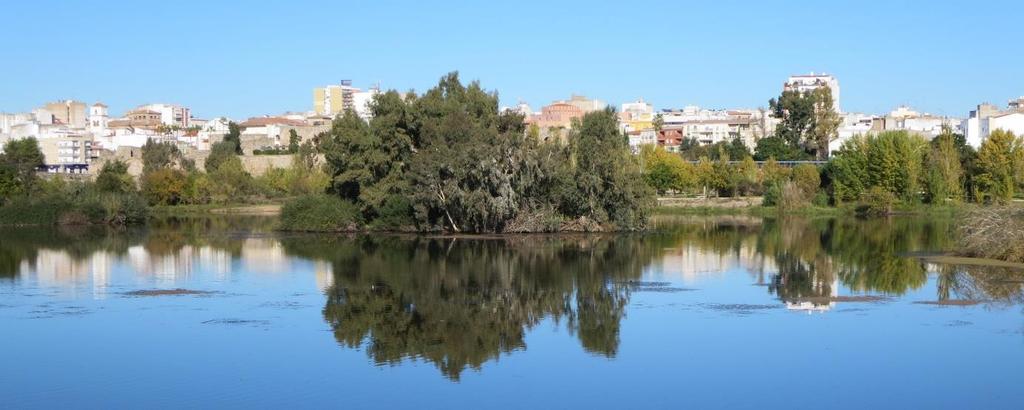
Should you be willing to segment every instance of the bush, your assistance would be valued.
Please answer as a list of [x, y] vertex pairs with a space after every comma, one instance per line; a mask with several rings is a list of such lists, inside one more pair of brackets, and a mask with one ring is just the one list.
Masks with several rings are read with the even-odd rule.
[[282, 209], [281, 216], [281, 229], [292, 231], [328, 232], [350, 232], [358, 230], [362, 223], [358, 207], [352, 203], [331, 195], [321, 194], [319, 195], [309, 195], [296, 198], [287, 202]]
[[781, 187], [782, 183], [774, 183], [766, 186], [763, 196], [763, 206], [778, 206], [781, 200], [782, 192]]
[[809, 204], [809, 198], [804, 190], [796, 183], [792, 181], [788, 181], [781, 186], [780, 194], [777, 206], [783, 211], [795, 210], [807, 207]]
[[866, 191], [861, 197], [860, 204], [857, 209], [857, 213], [861, 215], [887, 215], [892, 213], [895, 204], [897, 200], [895, 194], [880, 186], [873, 186]]
[[94, 224], [125, 225], [143, 223], [148, 215], [148, 209], [144, 200], [137, 194], [111, 194], [87, 190], [79, 193], [58, 193], [32, 197], [23, 197], [17, 198], [0, 207], [0, 225], [71, 225]]
[[63, 213], [71, 208], [71, 203], [58, 196], [47, 195], [43, 197], [17, 197], [10, 200], [0, 208], [0, 225], [52, 225], [57, 223]]
[[101, 192], [114, 193], [128, 193], [135, 192], [136, 188], [133, 177], [128, 172], [128, 166], [125, 162], [118, 160], [105, 162], [95, 180], [96, 189]]
[[963, 219], [959, 229], [961, 233], [960, 237], [961, 253], [967, 256], [988, 258], [1020, 263], [1024, 263], [1024, 209], [1008, 207], [996, 207], [992, 208], [981, 208], [970, 211]]
[[808, 200], [816, 194], [821, 184], [820, 172], [816, 166], [808, 164], [801, 164], [794, 168], [792, 177], [793, 181]]
[[406, 198], [401, 196], [394, 195], [387, 198], [378, 210], [378, 214], [371, 224], [372, 230], [401, 231], [410, 231], [415, 230], [415, 223], [412, 206], [411, 202]]
[[187, 179], [187, 175], [182, 171], [170, 168], [161, 168], [143, 175], [141, 179], [142, 191], [143, 197], [152, 205], [176, 205], [182, 203], [186, 191]]

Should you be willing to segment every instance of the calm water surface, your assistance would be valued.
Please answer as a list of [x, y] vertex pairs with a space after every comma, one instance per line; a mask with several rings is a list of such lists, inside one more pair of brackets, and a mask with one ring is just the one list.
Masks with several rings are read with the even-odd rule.
[[579, 236], [521, 236], [504, 238], [286, 235], [274, 233], [272, 219], [225, 218], [159, 221], [142, 231], [5, 229], [0, 236], [0, 408], [222, 407], [467, 408], [1020, 408], [1024, 402], [1021, 369], [1024, 362], [1024, 273], [1004, 268], [938, 265], [922, 262], [918, 255], [951, 250], [955, 239], [949, 220], [764, 219], [748, 217], [659, 219], [657, 233], [641, 235]]

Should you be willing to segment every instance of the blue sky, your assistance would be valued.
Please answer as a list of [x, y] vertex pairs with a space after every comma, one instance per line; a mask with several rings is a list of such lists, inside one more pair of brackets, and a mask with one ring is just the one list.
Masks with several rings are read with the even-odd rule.
[[426, 90], [444, 73], [457, 69], [465, 79], [479, 79], [486, 88], [499, 90], [504, 105], [524, 100], [536, 108], [577, 92], [616, 104], [642, 97], [660, 109], [695, 104], [712, 108], [766, 106], [788, 74], [825, 71], [839, 76], [843, 108], [849, 111], [885, 112], [901, 103], [940, 115], [964, 116], [976, 104], [986, 100], [1002, 106], [1010, 99], [1024, 94], [1024, 44], [1019, 37], [1024, 2], [999, 0], [980, 3], [924, 1], [641, 1], [619, 2], [580, 1], [446, 2], [409, 1], [239, 2], [30, 1], [14, 0], [4, 4], [0, 35], [4, 42], [0, 67], [0, 112], [26, 111], [49, 100], [68, 98], [107, 102], [114, 114], [150, 101], [189, 105], [197, 117], [227, 115], [235, 118], [311, 109], [311, 88], [349, 78], [362, 87], [379, 82], [385, 88]]

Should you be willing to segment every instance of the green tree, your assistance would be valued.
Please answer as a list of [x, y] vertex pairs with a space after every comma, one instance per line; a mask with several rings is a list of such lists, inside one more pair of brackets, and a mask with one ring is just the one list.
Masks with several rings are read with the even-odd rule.
[[143, 175], [159, 169], [168, 168], [176, 168], [186, 170], [190, 170], [194, 168], [194, 163], [190, 160], [186, 159], [183, 154], [176, 145], [170, 142], [157, 142], [149, 138], [142, 148], [143, 170]]
[[295, 129], [289, 129], [289, 139], [288, 152], [291, 154], [296, 154], [298, 151], [301, 143], [301, 139]]
[[811, 96], [814, 102], [814, 119], [808, 135], [809, 141], [814, 149], [818, 160], [826, 160], [829, 156], [829, 144], [838, 137], [838, 128], [841, 123], [841, 119], [835, 109], [831, 89], [827, 87], [819, 87], [811, 92]]
[[214, 144], [211, 148], [210, 154], [205, 158], [204, 167], [207, 173], [213, 173], [225, 162], [232, 159], [237, 159], [235, 147], [231, 142], [223, 141]]
[[95, 182], [97, 190], [101, 192], [125, 194], [135, 192], [136, 188], [134, 178], [128, 172], [128, 164], [119, 160], [105, 162], [97, 176]]
[[818, 167], [810, 164], [800, 164], [794, 168], [792, 177], [793, 181], [802, 193], [806, 201], [809, 200], [818, 192], [821, 182], [820, 173]]
[[188, 177], [184, 171], [165, 167], [146, 173], [141, 177], [142, 195], [151, 205], [176, 205], [181, 204], [185, 194]]
[[1018, 179], [1018, 174], [1021, 159], [1022, 141], [1011, 132], [998, 129], [991, 132], [989, 136], [982, 144], [978, 152], [977, 165], [979, 173], [975, 177], [977, 188], [986, 202], [1006, 202], [1012, 199]]
[[241, 134], [240, 128], [238, 124], [234, 122], [229, 122], [228, 126], [229, 130], [227, 134], [225, 134], [222, 141], [232, 144], [237, 155], [243, 155], [240, 138]]
[[694, 170], [692, 165], [684, 160], [679, 155], [667, 152], [664, 148], [659, 146], [646, 145], [641, 148], [640, 156], [644, 171], [644, 176], [649, 185], [661, 194], [671, 191], [680, 192], [691, 189], [696, 185]]
[[29, 192], [35, 187], [37, 179], [36, 175], [38, 168], [44, 165], [44, 157], [40, 150], [36, 138], [29, 138], [10, 140], [3, 147], [3, 152], [0, 156], [0, 202], [4, 202], [13, 196], [24, 194]]
[[925, 173], [925, 184], [926, 200], [930, 203], [940, 203], [946, 200], [951, 199], [958, 202], [964, 199], [964, 177], [960, 155], [956, 144], [956, 137], [950, 128], [946, 127], [941, 134], [932, 140], [930, 149], [927, 154]]
[[765, 161], [769, 159], [773, 159], [781, 161], [786, 161], [805, 160], [810, 156], [803, 150], [787, 143], [785, 139], [778, 137], [770, 136], [759, 139], [756, 145], [754, 155], [754, 159], [761, 161]]
[[858, 135], [844, 142], [841, 148], [832, 158], [826, 167], [826, 172], [829, 176], [832, 201], [837, 204], [858, 200], [870, 185], [871, 181], [869, 177], [868, 137]]

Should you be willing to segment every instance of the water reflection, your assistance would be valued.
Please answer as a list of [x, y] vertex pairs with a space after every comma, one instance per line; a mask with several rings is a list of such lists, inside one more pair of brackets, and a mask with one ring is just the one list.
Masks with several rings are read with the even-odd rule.
[[1024, 303], [1024, 276], [1010, 268], [926, 264], [909, 253], [945, 251], [953, 244], [953, 230], [948, 220], [903, 218], [872, 220], [819, 218], [689, 217], [659, 219], [656, 232], [642, 235], [520, 236], [502, 238], [284, 235], [273, 232], [272, 218], [209, 218], [155, 221], [148, 229], [122, 230], [94, 228], [66, 230], [8, 229], [0, 231], [0, 281], [25, 281], [105, 297], [110, 286], [118, 285], [114, 275], [128, 273], [158, 287], [171, 287], [198, 280], [228, 281], [242, 275], [275, 275], [312, 269], [312, 279], [325, 295], [322, 316], [339, 345], [347, 349], [364, 349], [374, 363], [393, 366], [411, 358], [433, 364], [444, 376], [457, 381], [466, 369], [477, 369], [507, 353], [525, 349], [528, 331], [548, 319], [566, 330], [586, 353], [612, 358], [619, 353], [621, 326], [631, 299], [652, 277], [693, 285], [728, 275], [743, 274], [790, 310], [823, 312], [860, 297], [897, 297], [929, 285], [929, 272], [934, 276], [935, 300], [925, 303], [960, 305], [980, 303], [1009, 306]]

